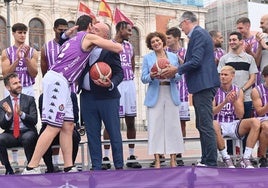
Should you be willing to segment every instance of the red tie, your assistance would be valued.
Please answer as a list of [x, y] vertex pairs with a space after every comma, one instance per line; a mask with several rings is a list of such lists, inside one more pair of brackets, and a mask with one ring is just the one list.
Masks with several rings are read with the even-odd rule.
[[13, 98], [14, 102], [14, 106], [13, 111], [14, 112], [13, 117], [13, 123], [14, 125], [13, 130], [13, 134], [15, 138], [18, 138], [20, 134], [19, 125], [19, 116], [17, 112], [18, 104], [18, 98], [16, 97]]

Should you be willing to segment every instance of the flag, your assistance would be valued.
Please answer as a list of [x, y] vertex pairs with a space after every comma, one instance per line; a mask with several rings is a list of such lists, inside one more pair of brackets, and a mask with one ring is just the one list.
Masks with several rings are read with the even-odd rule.
[[78, 11], [79, 15], [78, 13], [78, 16], [85, 15], [85, 14], [91, 17], [93, 21], [96, 20], [96, 16], [94, 14], [90, 9], [88, 6], [81, 2], [79, 2]]
[[113, 21], [112, 11], [111, 10], [108, 4], [103, 0], [101, 0], [100, 5], [99, 3], [99, 8], [98, 15], [101, 16], [107, 17], [111, 19]]
[[129, 23], [132, 27], [134, 26], [133, 22], [128, 18], [117, 8], [115, 10], [114, 16], [114, 20], [115, 24], [116, 24], [121, 21], [125, 21]]

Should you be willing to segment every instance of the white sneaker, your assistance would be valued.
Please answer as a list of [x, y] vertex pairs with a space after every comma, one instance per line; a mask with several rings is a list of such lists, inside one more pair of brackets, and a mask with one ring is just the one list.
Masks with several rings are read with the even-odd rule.
[[78, 172], [78, 170], [76, 166], [74, 166], [67, 172], [65, 173], [74, 172]]
[[22, 173], [22, 175], [29, 174], [41, 174], [42, 173], [39, 165], [38, 167], [34, 168], [31, 170], [27, 170], [27, 168], [24, 169]]
[[196, 166], [201, 167], [206, 167], [208, 166], [200, 162], [198, 162], [197, 161]]

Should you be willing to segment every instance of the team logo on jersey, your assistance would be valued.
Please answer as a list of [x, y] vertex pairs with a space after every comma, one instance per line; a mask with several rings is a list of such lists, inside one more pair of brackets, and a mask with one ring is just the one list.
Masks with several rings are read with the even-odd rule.
[[59, 107], [59, 110], [62, 111], [64, 110], [64, 105], [62, 103]]

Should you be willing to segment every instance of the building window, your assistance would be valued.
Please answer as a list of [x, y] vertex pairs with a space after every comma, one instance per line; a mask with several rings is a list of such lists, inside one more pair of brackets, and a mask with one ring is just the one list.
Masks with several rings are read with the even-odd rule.
[[133, 27], [132, 30], [132, 34], [129, 41], [131, 41], [129, 42], [133, 45], [135, 56], [140, 56], [140, 42], [139, 38], [140, 38], [138, 29], [135, 27]]
[[41, 20], [37, 18], [33, 18], [29, 23], [29, 45], [38, 51], [40, 51], [42, 46], [43, 46], [45, 40], [44, 30], [44, 25]]
[[7, 37], [8, 39], [7, 35], [6, 20], [5, 22], [4, 18], [0, 17], [0, 56], [1, 54], [3, 49], [7, 48], [9, 46], [7, 46], [8, 44]]

